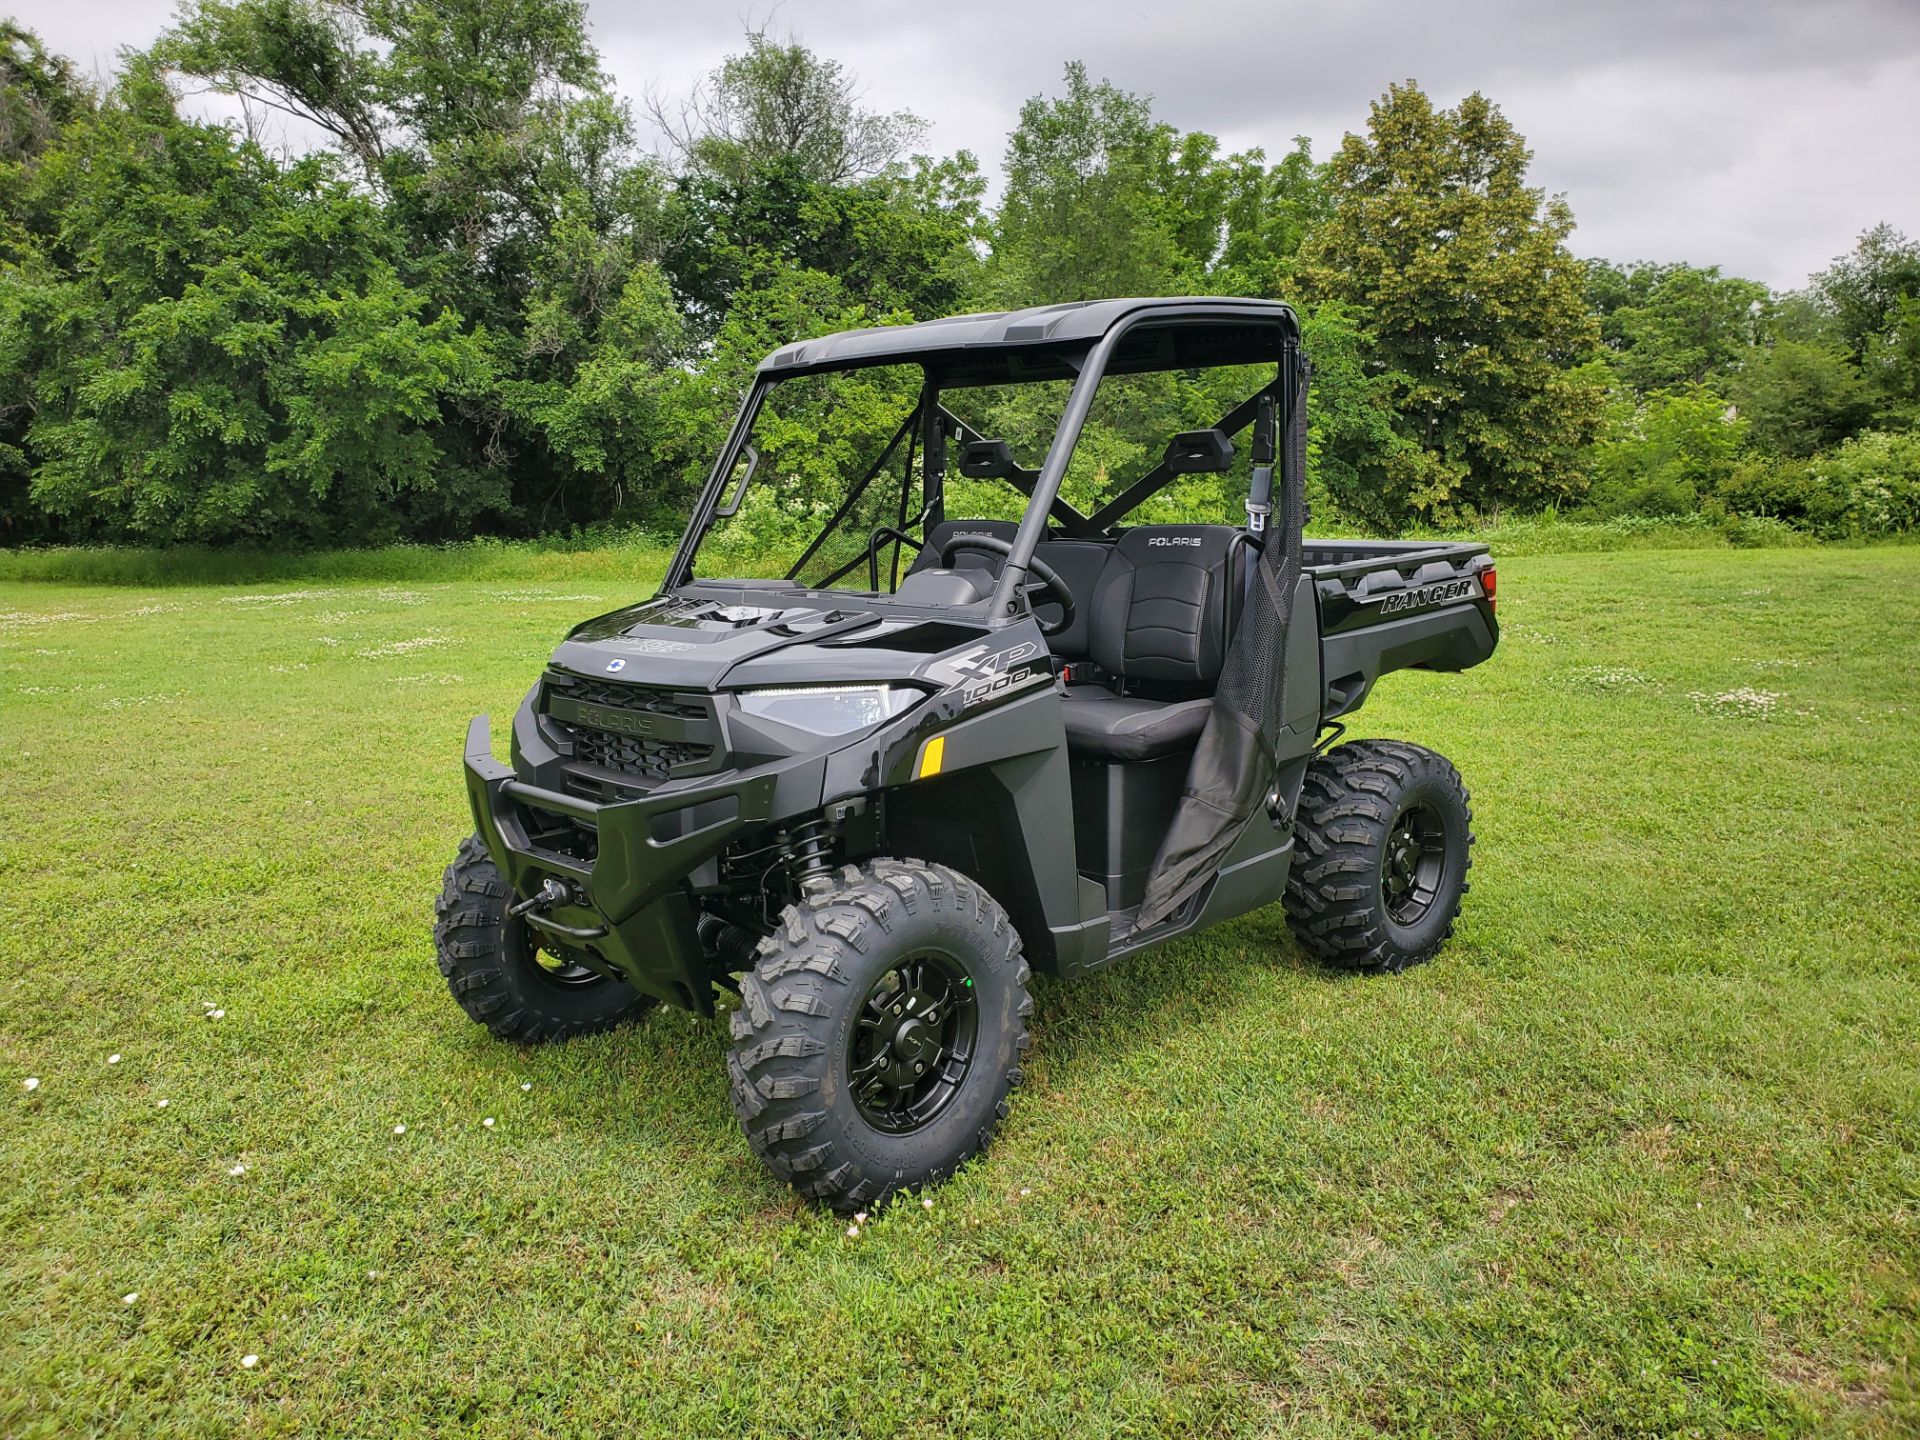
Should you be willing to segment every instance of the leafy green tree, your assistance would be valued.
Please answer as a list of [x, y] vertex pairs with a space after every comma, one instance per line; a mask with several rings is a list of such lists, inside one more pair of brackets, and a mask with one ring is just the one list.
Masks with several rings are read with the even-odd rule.
[[754, 285], [782, 265], [834, 275], [849, 295], [872, 309], [928, 318], [967, 308], [980, 266], [975, 246], [985, 182], [966, 151], [944, 161], [902, 155], [924, 127], [911, 114], [878, 114], [859, 107], [854, 76], [796, 41], [776, 42], [763, 30], [749, 32], [746, 52], [730, 57], [678, 106], [654, 96], [648, 106], [683, 169], [674, 184], [664, 262], [680, 301], [701, 338], [711, 338], [732, 308], [755, 304]]
[[1392, 479], [1418, 463], [1417, 445], [1398, 422], [1394, 404], [1405, 378], [1379, 371], [1371, 362], [1371, 344], [1354, 314], [1338, 301], [1328, 301], [1303, 314], [1303, 344], [1313, 363], [1308, 444], [1309, 505], [1323, 524], [1354, 520], [1373, 530], [1388, 531], [1403, 518]]
[[988, 289], [996, 303], [1013, 306], [1137, 294], [1221, 292], [1279, 296], [1287, 294], [1294, 256], [1329, 204], [1324, 167], [1316, 164], [1303, 137], [1271, 168], [1261, 150], [1223, 156], [1215, 136], [1183, 131], [1154, 118], [1149, 98], [1091, 80], [1083, 64], [1067, 66], [1064, 95], [1032, 98], [1024, 105], [1006, 153], [1007, 190], [993, 224]]
[[1193, 274], [1195, 236], [1207, 247], [1201, 263], [1213, 258], [1207, 235], [1221, 196], [1214, 191], [1211, 212], [1182, 214], [1174, 198], [1175, 173], [1184, 166], [1186, 192], [1204, 191], [1198, 180], [1212, 158], [1212, 137], [1190, 137], [1183, 143], [1170, 126], [1154, 121], [1148, 100], [1105, 83], [1091, 81], [1083, 64], [1067, 65], [1065, 94], [1055, 100], [1036, 96], [1024, 104], [1005, 156], [1006, 188], [993, 230], [990, 288], [996, 302], [1007, 307], [1135, 294], [1178, 293]]
[[757, 171], [739, 188], [729, 181], [695, 175], [681, 179], [675, 199], [675, 232], [663, 260], [681, 302], [698, 332], [710, 336], [734, 306], [752, 303], [752, 281], [780, 264], [833, 274], [852, 292], [876, 308], [928, 319], [968, 308], [980, 265], [973, 247], [983, 181], [965, 152], [944, 163], [917, 160], [911, 169], [841, 185], [815, 184], [789, 168]]
[[61, 194], [38, 183], [38, 172], [46, 154], [67, 128], [92, 114], [97, 99], [66, 58], [50, 54], [37, 35], [11, 21], [0, 21], [0, 543], [43, 538], [52, 532], [51, 520], [30, 496], [33, 461], [26, 447], [26, 433], [36, 409], [31, 362], [34, 348], [27, 291], [44, 283], [53, 273], [42, 252], [60, 225]]
[[12, 352], [31, 379], [35, 411], [26, 441], [39, 463], [32, 496], [79, 535], [168, 542], [185, 540], [366, 541], [437, 528], [455, 534], [496, 497], [438, 443], [443, 410], [486, 385], [486, 348], [399, 274], [400, 247], [371, 200], [340, 181], [325, 155], [282, 170], [261, 151], [219, 127], [182, 121], [161, 78], [137, 60], [98, 113], [48, 153], [33, 182], [63, 195], [60, 240], [34, 263], [9, 272], [0, 309], [0, 352]]
[[1225, 203], [1225, 240], [1212, 282], [1221, 293], [1245, 294], [1292, 300], [1292, 271], [1302, 244], [1331, 211], [1331, 195], [1325, 166], [1313, 161], [1308, 138], [1297, 136], [1292, 147], [1275, 166], [1267, 167], [1259, 150], [1228, 161], [1232, 177]]
[[925, 132], [925, 122], [908, 112], [876, 113], [860, 106], [857, 80], [839, 62], [820, 56], [791, 37], [782, 43], [765, 26], [748, 31], [746, 51], [729, 57], [692, 94], [675, 104], [653, 95], [648, 102], [650, 115], [690, 173], [726, 181], [745, 189], [760, 172], [787, 172], [810, 184], [832, 187], [888, 173]]
[[1590, 500], [1590, 509], [1601, 516], [1690, 514], [1732, 474], [1746, 442], [1747, 424], [1722, 395], [1700, 385], [1681, 390], [1667, 390], [1639, 402], [1620, 396], [1612, 410], [1608, 432], [1594, 451], [1596, 473]]
[[1863, 370], [1876, 401], [1878, 423], [1885, 426], [1920, 427], [1920, 297], [1902, 297], [1890, 312], [1882, 329], [1869, 342]]
[[1602, 344], [1610, 351], [1615, 375], [1639, 394], [1703, 383], [1737, 367], [1759, 342], [1769, 294], [1760, 283], [1721, 275], [1717, 267], [1697, 267], [1680, 264], [1642, 264], [1618, 267], [1603, 261], [1589, 261], [1586, 286], [1588, 302], [1599, 319]]
[[682, 328], [662, 311], [658, 268], [666, 187], [658, 171], [633, 153], [629, 112], [611, 93], [589, 40], [581, 0], [188, 0], [178, 23], [155, 47], [159, 61], [260, 106], [290, 111], [321, 127], [360, 170], [386, 221], [403, 240], [398, 272], [439, 306], [460, 312], [498, 384], [469, 396], [443, 423], [443, 444], [467, 469], [493, 475], [510, 523], [535, 529], [603, 517], [625, 492], [609, 465], [646, 449], [638, 430], [656, 410], [641, 372], [677, 361]]
[[[1367, 370], [1388, 385], [1396, 432], [1410, 443], [1386, 455], [1381, 500], [1395, 517], [1452, 518], [1507, 506], [1538, 507], [1576, 495], [1583, 485], [1582, 452], [1598, 418], [1602, 389], [1580, 365], [1594, 351], [1597, 331], [1582, 294], [1583, 271], [1564, 245], [1574, 220], [1566, 204], [1524, 184], [1530, 152], [1495, 105], [1476, 93], [1452, 110], [1437, 110], [1416, 84], [1395, 85], [1372, 108], [1367, 136], [1348, 135], [1330, 163], [1331, 213], [1306, 241], [1299, 255], [1299, 281], [1309, 300], [1341, 302], [1369, 336]], [[1372, 462], [1353, 454], [1345, 462], [1358, 467]]]
[[67, 58], [51, 54], [37, 35], [12, 20], [0, 20], [0, 164], [28, 161], [44, 151], [63, 127], [90, 109], [94, 98]]
[[1874, 402], [1860, 370], [1846, 352], [1829, 346], [1784, 340], [1752, 356], [1731, 381], [1728, 391], [1751, 426], [1755, 441], [1770, 452], [1787, 457], [1808, 457], [1845, 439], [1869, 422]]
[[1863, 360], [1875, 337], [1886, 330], [1904, 301], [1920, 299], [1920, 246], [1884, 222], [1861, 234], [1852, 253], [1837, 258], [1829, 268], [1813, 277], [1809, 288], [1834, 318], [1842, 341], [1856, 360]]

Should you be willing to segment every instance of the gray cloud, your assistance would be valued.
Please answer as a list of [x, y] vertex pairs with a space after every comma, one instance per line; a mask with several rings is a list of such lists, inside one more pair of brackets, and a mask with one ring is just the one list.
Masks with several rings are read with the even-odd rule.
[[[1567, 193], [1580, 225], [1573, 245], [1582, 254], [1713, 263], [1783, 288], [1797, 285], [1879, 219], [1920, 235], [1920, 5], [1911, 0], [1618, 0], [1606, 5], [1480, 0], [1443, 6], [1411, 0], [1212, 0], [1187, 6], [975, 0], [963, 7], [912, 6], [871, 0], [785, 0], [771, 19], [858, 73], [874, 108], [912, 110], [931, 121], [928, 146], [941, 152], [968, 147], [992, 170], [1023, 99], [1057, 88], [1064, 61], [1081, 57], [1095, 74], [1155, 96], [1157, 113], [1180, 127], [1212, 130], [1234, 149], [1260, 145], [1273, 155], [1304, 133], [1321, 157], [1365, 121], [1368, 106], [1392, 81], [1415, 77], [1443, 104], [1478, 88], [1499, 103], [1535, 149], [1535, 183]], [[738, 43], [745, 22], [770, 11], [650, 0], [589, 0], [596, 38], [624, 93], [684, 90]], [[139, 0], [78, 0], [24, 19], [78, 59], [108, 63], [117, 44], [145, 44], [168, 17], [164, 6]]]

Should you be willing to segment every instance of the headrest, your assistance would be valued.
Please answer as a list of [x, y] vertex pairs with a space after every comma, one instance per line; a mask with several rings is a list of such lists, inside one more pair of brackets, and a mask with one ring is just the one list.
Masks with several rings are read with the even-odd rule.
[[1015, 474], [1017, 469], [1009, 444], [1003, 440], [978, 440], [966, 442], [962, 447], [959, 468], [963, 476], [976, 479], [1005, 478]]
[[1163, 462], [1172, 475], [1210, 473], [1224, 473], [1229, 470], [1235, 452], [1232, 443], [1225, 433], [1216, 428], [1183, 432], [1174, 436], [1167, 446]]
[[1150, 525], [1131, 528], [1119, 540], [1117, 550], [1134, 566], [1154, 563], [1181, 562], [1211, 568], [1221, 564], [1238, 531], [1235, 527], [1222, 525]]
[[[1010, 543], [1017, 530], [1017, 522], [979, 519], [947, 520], [929, 528], [926, 534], [924, 547], [915, 558], [908, 573], [912, 574], [939, 566], [941, 551], [950, 540], [961, 534], [987, 535]], [[996, 570], [1003, 563], [1000, 555], [978, 550], [966, 550], [955, 553], [953, 566], [960, 568], [987, 566]]]

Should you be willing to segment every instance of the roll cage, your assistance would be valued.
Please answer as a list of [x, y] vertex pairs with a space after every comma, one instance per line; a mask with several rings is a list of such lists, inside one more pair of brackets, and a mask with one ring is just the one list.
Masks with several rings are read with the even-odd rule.
[[[1231, 436], [1271, 405], [1283, 434], [1299, 388], [1290, 381], [1303, 363], [1297, 319], [1289, 306], [1272, 301], [1197, 298], [1172, 300], [1130, 299], [1089, 302], [848, 332], [783, 347], [764, 359], [698, 499], [662, 587], [671, 590], [692, 582], [694, 557], [711, 526], [737, 509], [758, 465], [748, 439], [769, 391], [800, 376], [886, 365], [917, 364], [923, 375], [918, 398], [893, 435], [787, 573], [794, 579], [905, 448], [897, 523], [876, 530], [866, 552], [838, 567], [822, 583], [831, 585], [864, 563], [874, 567], [881, 532], [890, 532], [897, 577], [900, 541], [913, 523], [929, 529], [945, 520], [949, 447], [987, 439], [940, 402], [944, 390], [1070, 379], [1071, 388], [1044, 460], [1036, 471], [1008, 463], [992, 472], [1026, 497], [1027, 504], [984, 616], [990, 624], [1006, 624], [1022, 613], [1028, 570], [1050, 523], [1070, 537], [1099, 538], [1185, 471], [1173, 451], [1087, 515], [1060, 494], [1068, 466], [1102, 381], [1108, 376], [1273, 362], [1274, 376], [1219, 417], [1213, 428]], [[923, 504], [917, 516], [905, 513], [916, 449], [921, 458]], [[1265, 496], [1252, 493], [1248, 502], [1252, 530], [1264, 518]], [[721, 499], [744, 457], [749, 464], [729, 500]]]

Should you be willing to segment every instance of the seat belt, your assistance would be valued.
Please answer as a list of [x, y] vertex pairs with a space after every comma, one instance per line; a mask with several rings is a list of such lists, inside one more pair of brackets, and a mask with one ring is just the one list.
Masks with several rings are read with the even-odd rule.
[[1246, 506], [1247, 522], [1244, 533], [1251, 543], [1247, 548], [1252, 552], [1243, 581], [1243, 600], [1250, 594], [1259, 553], [1264, 546], [1272, 511], [1273, 476], [1277, 450], [1277, 408], [1275, 396], [1270, 391], [1260, 397], [1253, 425], [1252, 442], [1253, 467]]

